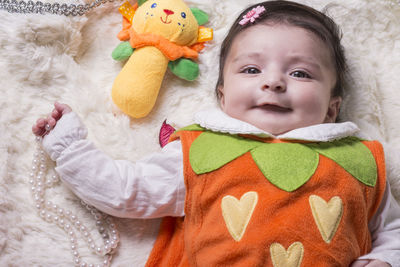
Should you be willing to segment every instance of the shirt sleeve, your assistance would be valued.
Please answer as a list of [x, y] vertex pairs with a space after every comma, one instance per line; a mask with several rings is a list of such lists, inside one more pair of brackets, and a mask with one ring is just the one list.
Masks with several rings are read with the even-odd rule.
[[58, 121], [56, 127], [43, 139], [43, 146], [45, 150], [56, 163], [56, 170], [64, 184], [70, 188], [77, 196], [87, 203], [108, 214], [115, 216], [129, 218], [155, 218], [167, 216], [184, 216], [185, 187], [183, 176], [183, 166], [181, 144], [179, 140], [166, 145], [160, 153], [155, 153], [134, 163], [126, 160], [115, 160], [96, 148], [93, 143], [86, 139], [87, 131], [77, 115], [72, 112], [65, 115]]
[[372, 249], [370, 253], [362, 256], [358, 259], [377, 259], [388, 263], [393, 267], [400, 267], [400, 208], [398, 203], [391, 194], [389, 183], [387, 183], [385, 192], [382, 201], [378, 210], [369, 223], [369, 228], [372, 238]]

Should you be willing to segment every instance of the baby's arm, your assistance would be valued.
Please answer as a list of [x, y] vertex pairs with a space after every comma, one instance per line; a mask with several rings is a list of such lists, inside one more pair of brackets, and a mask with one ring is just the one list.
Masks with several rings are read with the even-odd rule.
[[363, 266], [374, 267], [374, 266], [381, 267], [387, 266], [400, 267], [400, 208], [397, 202], [391, 194], [390, 187], [388, 183], [380, 206], [376, 214], [374, 215], [369, 224], [369, 228], [371, 232], [372, 240], [372, 251], [368, 254], [361, 257], [356, 261], [355, 261], [351, 267], [359, 267]]
[[47, 130], [43, 128], [46, 123], [56, 126], [43, 138], [43, 146], [52, 159], [56, 161], [56, 170], [63, 182], [79, 197], [87, 203], [109, 214], [120, 217], [141, 218], [150, 218], [168, 216], [183, 216], [183, 212], [185, 192], [182, 167], [182, 155], [180, 142], [173, 142], [164, 147], [162, 153], [156, 153], [135, 163], [124, 160], [114, 160], [96, 148], [91, 141], [86, 140], [87, 131], [78, 116], [73, 112], [67, 112], [59, 118], [56, 114], [53, 122], [48, 118], [43, 123], [40, 119], [32, 129], [38, 136]]

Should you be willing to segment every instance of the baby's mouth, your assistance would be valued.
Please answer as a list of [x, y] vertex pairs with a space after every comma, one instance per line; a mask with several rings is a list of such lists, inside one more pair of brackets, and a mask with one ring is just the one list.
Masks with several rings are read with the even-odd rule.
[[274, 104], [263, 104], [261, 105], [255, 106], [255, 108], [260, 109], [267, 111], [276, 112], [284, 113], [286, 112], [290, 112], [293, 110], [290, 108], [284, 107]]

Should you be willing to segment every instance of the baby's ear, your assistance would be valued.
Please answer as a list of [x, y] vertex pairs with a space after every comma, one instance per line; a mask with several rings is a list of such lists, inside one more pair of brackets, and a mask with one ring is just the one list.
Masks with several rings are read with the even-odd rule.
[[339, 96], [334, 96], [336, 97], [331, 97], [328, 108], [326, 116], [324, 122], [327, 123], [333, 123], [335, 122], [337, 117], [339, 114], [342, 98]]
[[225, 103], [224, 102], [224, 96], [223, 89], [223, 85], [218, 85], [217, 89], [218, 97], [221, 107], [223, 108]]

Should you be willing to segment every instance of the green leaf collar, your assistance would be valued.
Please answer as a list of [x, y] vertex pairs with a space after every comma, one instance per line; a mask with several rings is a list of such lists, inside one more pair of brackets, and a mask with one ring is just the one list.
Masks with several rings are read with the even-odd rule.
[[[377, 168], [374, 157], [370, 151], [358, 138], [350, 137], [331, 142], [309, 143], [304, 144], [300, 143], [266, 143], [234, 135], [205, 131], [192, 143], [189, 154], [189, 158], [192, 168], [196, 174], [204, 174], [218, 169], [228, 163], [248, 152], [250, 152], [253, 159], [260, 170], [264, 174], [265, 178], [280, 189], [290, 192], [296, 190], [308, 181], [316, 170], [319, 163], [319, 154], [320, 154], [334, 161], [359, 181], [369, 186], [374, 186], [377, 178]], [[205, 129], [197, 125], [193, 125], [179, 130], [201, 131]]]

